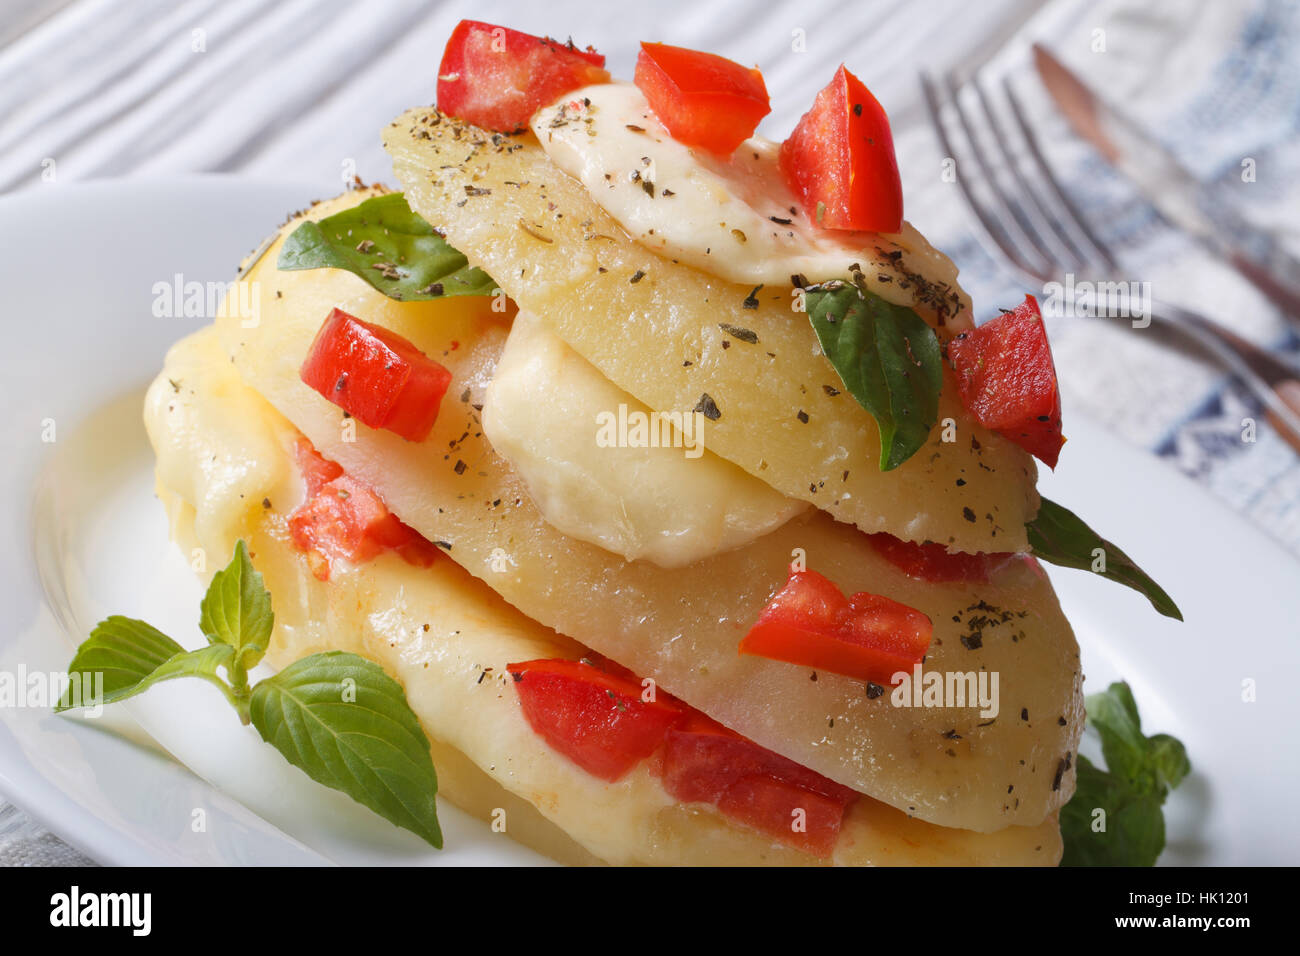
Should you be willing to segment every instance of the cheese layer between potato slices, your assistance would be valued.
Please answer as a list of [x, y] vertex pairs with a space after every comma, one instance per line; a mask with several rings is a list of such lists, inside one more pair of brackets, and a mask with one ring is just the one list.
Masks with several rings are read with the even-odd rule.
[[730, 821], [709, 806], [674, 802], [644, 764], [615, 784], [596, 779], [554, 751], [527, 726], [505, 667], [510, 662], [545, 657], [578, 658], [585, 648], [524, 616], [449, 559], [422, 570], [389, 553], [361, 566], [337, 565], [329, 582], [318, 581], [288, 535], [287, 518], [305, 494], [291, 451], [300, 433], [240, 379], [210, 327], [174, 345], [146, 400], [145, 422], [158, 456], [157, 485], [179, 544], [227, 555], [242, 536], [272, 593], [276, 624], [267, 659], [278, 668], [315, 651], [342, 648], [376, 660], [404, 686], [409, 701], [431, 739], [441, 795], [482, 819], [504, 809], [507, 835], [562, 862], [671, 865], [1055, 864], [1062, 848], [1055, 813], [1034, 827], [1010, 827], [988, 834], [933, 826], [869, 798], [860, 799], [848, 811], [832, 860], [821, 861]]
[[[281, 272], [274, 267], [281, 239], [249, 271], [244, 278], [259, 292], [260, 321], [249, 329], [233, 314], [216, 322], [223, 347], [244, 381], [349, 473], [372, 486], [396, 514], [525, 614], [657, 682], [661, 687], [756, 742], [851, 788], [934, 824], [989, 832], [1014, 824], [1036, 826], [1068, 799], [1074, 788], [1073, 759], [1083, 719], [1078, 647], [1046, 578], [1020, 560], [1003, 567], [988, 584], [931, 584], [911, 578], [881, 557], [861, 532], [814, 510], [747, 545], [674, 570], [625, 560], [594, 545], [565, 536], [543, 521], [520, 478], [484, 439], [477, 410], [507, 335], [509, 317], [492, 312], [489, 298], [456, 297], [424, 302], [391, 301], [351, 274], [336, 270]], [[941, 672], [996, 673], [1001, 711], [989, 720], [975, 707], [894, 707], [888, 695], [868, 700], [861, 681], [738, 653], [737, 644], [786, 577], [789, 561], [799, 553], [846, 592], [871, 590], [919, 609], [933, 620], [935, 635], [925, 667]], [[300, 381], [298, 370], [323, 319], [335, 306], [401, 334], [452, 371], [453, 381], [431, 435], [419, 444], [361, 425]], [[318, 219], [365, 197], [351, 193], [305, 214]]]
[[[708, 427], [708, 447], [788, 496], [805, 500], [868, 532], [884, 531], [906, 540], [933, 541], [967, 552], [1028, 551], [1025, 524], [1037, 514], [1036, 466], [1027, 452], [975, 422], [960, 404], [952, 370], [945, 366], [937, 420], [954, 422], [957, 440], [945, 442], [939, 427], [909, 460], [889, 472], [879, 471], [879, 432], [874, 421], [843, 387], [832, 365], [821, 353], [806, 315], [792, 312], [793, 286], [754, 288], [721, 280], [661, 256], [634, 240], [576, 181], [555, 167], [531, 134], [496, 136], [427, 108], [406, 112], [383, 132], [409, 204], [497, 282], [511, 298], [549, 324], [553, 332], [625, 391], [658, 412], [690, 412], [707, 393], [722, 414]], [[897, 261], [863, 250], [865, 279], [875, 292], [937, 324], [936, 311], [915, 297], [921, 269], [933, 269], [934, 254], [913, 229], [914, 256], [897, 249]], [[747, 329], [757, 342], [734, 341], [721, 325]]]

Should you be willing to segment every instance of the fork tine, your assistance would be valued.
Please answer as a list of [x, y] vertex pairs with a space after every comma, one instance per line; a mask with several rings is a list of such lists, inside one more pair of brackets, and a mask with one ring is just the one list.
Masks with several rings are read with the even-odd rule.
[[1011, 85], [1009, 78], [1004, 77], [1002, 83], [1013, 116], [1023, 136], [1040, 175], [1057, 201], [1058, 220], [1074, 240], [1073, 244], [1083, 253], [1085, 259], [1092, 258], [1110, 272], [1117, 271], [1116, 263], [1105, 247], [1097, 238], [1079, 211], [1065, 193], [1042, 152], [1037, 138], [1026, 118], [1025, 112]]
[[1018, 207], [1024, 212], [1029, 229], [1040, 244], [1040, 252], [1043, 246], [1054, 256], [1056, 265], [1076, 271], [1082, 270], [1086, 265], [1084, 257], [1074, 248], [1045, 207], [1014, 156], [1009, 144], [1010, 139], [1002, 121], [994, 110], [984, 86], [977, 74], [970, 82], [975, 91], [998, 151], [1005, 165], [1011, 172], [1021, 199]]
[[[1262, 376], [1257, 370], [1250, 351], [1224, 334], [1212, 321], [1189, 311], [1156, 302], [1151, 305], [1151, 322], [1196, 342], [1246, 385], [1266, 408], [1285, 439], [1300, 451], [1300, 416], [1281, 393], [1272, 389], [1269, 379], [1276, 369]], [[955, 178], [961, 196], [975, 220], [975, 234], [989, 254], [1030, 289], [1054, 278], [1045, 272], [1038, 272], [1024, 259], [1025, 252], [1038, 253], [1030, 244], [1017, 247], [1011, 236], [1014, 231], [1027, 240], [996, 184], [967, 117], [961, 109], [951, 75], [947, 79], [948, 92], [976, 157], [976, 164], [986, 174], [994, 199], [1002, 205], [1003, 217], [992, 215], [975, 197], [960, 171]], [[1043, 204], [1038, 190], [1025, 188], [1047, 223], [1059, 223], [1060, 229], [1047, 230], [1074, 249], [1086, 266], [1101, 265], [1109, 276], [1119, 272], [1114, 259], [1064, 192], [1044, 156], [1020, 102], [1007, 78], [1001, 83], [1013, 115], [1036, 168], [1054, 203]], [[920, 75], [928, 117], [945, 157], [957, 159], [941, 115], [941, 104], [934, 81], [923, 71]], [[996, 136], [1001, 128], [988, 108], [988, 99], [976, 82], [978, 92]], [[1028, 180], [1018, 162], [1008, 161], [1023, 187]], [[1283, 369], [1280, 380], [1292, 377]]]
[[[949, 97], [978, 169], [989, 187], [994, 209], [998, 214], [998, 222], [1017, 249], [1020, 258], [1030, 264], [1032, 273], [1040, 276], [1055, 272], [1054, 265], [1040, 252], [1040, 243], [1029, 235], [1012, 209], [1004, 192], [999, 185], [980, 138], [976, 134], [975, 125], [961, 104], [959, 90], [950, 73], [945, 79]], [[958, 179], [962, 176], [959, 168]]]
[[[1041, 284], [1044, 279], [1035, 273], [1032, 267], [1021, 258], [1017, 249], [1004, 236], [994, 219], [975, 198], [968, 186], [960, 170], [954, 178], [960, 194], [974, 219], [976, 235], [989, 254], [1017, 277], [1023, 285], [1033, 288]], [[941, 107], [934, 81], [923, 71], [920, 78], [927, 107], [927, 115], [945, 157], [956, 159], [956, 155], [941, 117]]]

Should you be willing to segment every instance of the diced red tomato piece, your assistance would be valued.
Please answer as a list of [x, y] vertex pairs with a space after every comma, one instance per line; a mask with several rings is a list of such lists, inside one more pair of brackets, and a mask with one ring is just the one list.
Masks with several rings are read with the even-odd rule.
[[437, 557], [437, 547], [392, 514], [376, 493], [365, 484], [345, 474], [340, 466], [323, 458], [304, 437], [297, 444], [297, 455], [307, 488], [307, 500], [289, 517], [289, 532], [296, 546], [313, 557], [313, 573], [319, 579], [328, 581], [332, 563], [341, 559], [359, 563], [372, 559], [386, 549], [394, 550], [409, 563], [421, 567], [429, 567]]
[[399, 556], [409, 564], [416, 567], [431, 567], [439, 557], [439, 548], [408, 525], [401, 525], [407, 532], [402, 543], [389, 545]]
[[919, 543], [904, 541], [886, 533], [875, 533], [868, 536], [878, 553], [911, 577], [935, 583], [943, 583], [961, 581], [976, 583], [988, 582], [991, 574], [1017, 556], [1012, 553], [950, 553], [943, 545], [931, 542]]
[[1040, 580], [1049, 580], [1038, 559], [1031, 554], [1019, 554], [1014, 556], [1016, 560], [1022, 561]]
[[568, 660], [538, 660], [508, 665], [528, 724], [552, 747], [591, 774], [613, 783], [659, 748], [668, 729], [685, 717], [685, 710], [665, 694], [651, 702], [642, 701], [642, 685], [633, 678], [604, 672], [592, 664]]
[[684, 145], [702, 148], [722, 158], [729, 157], [742, 142], [753, 134], [760, 120], [770, 112], [770, 100], [760, 71], [717, 55], [664, 44], [642, 42], [635, 71], [635, 83], [645, 95], [651, 109], [673, 138]]
[[300, 370], [301, 381], [369, 427], [388, 430], [417, 443], [427, 437], [436, 420], [442, 399], [452, 379], [451, 373], [400, 335], [360, 320], [336, 307], [322, 325]]
[[901, 231], [903, 216], [902, 190], [888, 116], [866, 86], [841, 65], [831, 82], [819, 92], [810, 111], [805, 114], [780, 150], [780, 165], [792, 189], [801, 197], [809, 214], [824, 228], [894, 233]]
[[816, 572], [791, 570], [788, 582], [767, 605], [740, 645], [740, 652], [824, 670], [883, 685], [893, 683], [894, 673], [908, 672], [923, 660], [932, 638], [932, 621], [919, 611], [884, 596], [861, 591], [846, 598], [832, 582]]
[[603, 68], [605, 59], [601, 54], [545, 38], [478, 21], [462, 20], [449, 38], [439, 70], [437, 89], [438, 107], [447, 114], [488, 129], [508, 133], [525, 129], [536, 110], [581, 87], [610, 81], [610, 74]]
[[785, 780], [795, 786], [829, 796], [849, 798], [853, 791], [791, 760], [763, 747], [692, 709], [686, 720], [666, 733], [662, 772], [667, 786], [679, 799], [714, 803], [733, 781], [745, 776], [764, 775]]
[[679, 801], [713, 803], [726, 815], [812, 854], [828, 856], [836, 841], [845, 811], [859, 794], [748, 740], [661, 690], [650, 703], [642, 699], [642, 683], [632, 671], [594, 653], [581, 661], [554, 659], [508, 664], [528, 724], [553, 748], [595, 776], [613, 783], [649, 757], [667, 792]]
[[1050, 346], [1037, 301], [1031, 294], [1016, 310], [1004, 313], [971, 331], [956, 335], [948, 346], [948, 358], [956, 373], [961, 402], [982, 425], [1003, 435], [1054, 469], [1065, 440], [1062, 433], [1060, 392]]
[[[760, 746], [696, 712], [688, 722], [667, 732], [661, 763], [661, 777], [668, 794], [684, 802], [714, 803], [723, 813], [769, 835], [818, 856], [828, 856], [835, 845], [846, 809], [859, 794]], [[795, 810], [803, 810], [802, 819], [796, 819]]]
[[374, 494], [345, 475], [327, 483], [290, 517], [290, 530], [296, 544], [304, 550], [318, 552], [328, 559], [345, 559], [362, 562], [376, 556], [384, 547], [379, 538], [384, 532], [383, 525], [386, 518], [396, 521]]
[[769, 777], [753, 776], [739, 779], [716, 804], [723, 813], [775, 838], [813, 855], [824, 858], [830, 856], [838, 839], [846, 808], [845, 802], [794, 786], [786, 781]]
[[[642, 693], [642, 679], [630, 669], [605, 656], [593, 651], [588, 650], [586, 654], [582, 657], [581, 662], [591, 665], [603, 673], [626, 680], [638, 687], [638, 694]], [[656, 686], [655, 691], [656, 699], [661, 696], [677, 706], [687, 709], [685, 705]]]
[[734, 782], [744, 776], [763, 772], [765, 750], [736, 733], [695, 711], [682, 726], [667, 733], [659, 769], [665, 787], [672, 796], [681, 801], [716, 803]]
[[316, 495], [323, 485], [344, 474], [342, 467], [335, 462], [325, 459], [305, 437], [299, 437], [295, 446], [296, 459], [307, 486], [308, 498]]

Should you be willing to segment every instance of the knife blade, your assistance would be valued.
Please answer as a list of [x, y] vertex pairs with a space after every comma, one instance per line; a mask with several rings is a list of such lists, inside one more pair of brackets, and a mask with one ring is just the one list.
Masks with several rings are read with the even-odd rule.
[[[1168, 149], [1134, 121], [1093, 93], [1082, 80], [1040, 44], [1032, 46], [1035, 67], [1044, 85], [1073, 130], [1096, 149], [1110, 165], [1133, 183], [1140, 193], [1172, 224], [1183, 230], [1233, 266], [1278, 305], [1294, 321], [1300, 317], [1300, 262], [1288, 254], [1276, 234], [1250, 223], [1229, 209], [1208, 206], [1203, 185]], [[1249, 250], [1236, 237], [1249, 237]]]

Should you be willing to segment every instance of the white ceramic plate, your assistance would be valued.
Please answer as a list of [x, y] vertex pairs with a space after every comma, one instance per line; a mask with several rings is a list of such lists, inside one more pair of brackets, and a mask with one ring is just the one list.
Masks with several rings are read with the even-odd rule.
[[[170, 182], [48, 186], [0, 202], [7, 247], [0, 273], [9, 304], [0, 370], [6, 413], [0, 424], [8, 459], [0, 488], [0, 580], [9, 627], [0, 637], [0, 671], [41, 675], [65, 667], [78, 641], [108, 612], [144, 617], [186, 644], [195, 641], [200, 587], [167, 537], [165, 519], [152, 494], [152, 457], [139, 415], [142, 392], [169, 345], [208, 318], [154, 317], [155, 283], [228, 281], [238, 259], [310, 196], [292, 186], [197, 178]], [[1299, 709], [1290, 682], [1300, 672], [1300, 564], [1167, 466], [1072, 416], [1060, 473], [1043, 478], [1043, 492], [1079, 512], [1138, 559], [1180, 602], [1188, 623], [1165, 621], [1135, 594], [1085, 574], [1052, 570], [1053, 581], [1082, 644], [1089, 691], [1122, 676], [1132, 684], [1148, 731], [1172, 732], [1187, 744], [1195, 771], [1166, 806], [1170, 843], [1162, 863], [1294, 863], [1300, 826], [1291, 810], [1300, 798], [1300, 770], [1292, 735]], [[97, 860], [118, 864], [525, 863], [546, 861], [444, 803], [441, 809], [448, 850], [438, 853], [291, 768], [236, 719], [213, 689], [187, 680], [161, 686], [92, 720], [56, 717], [39, 706], [0, 708], [0, 792]], [[1255, 702], [1243, 701], [1243, 680], [1256, 683]]]

